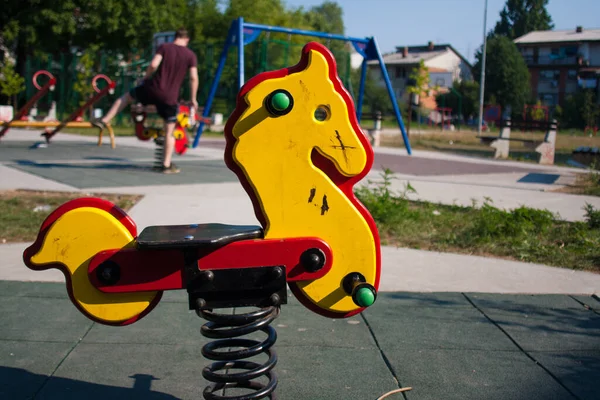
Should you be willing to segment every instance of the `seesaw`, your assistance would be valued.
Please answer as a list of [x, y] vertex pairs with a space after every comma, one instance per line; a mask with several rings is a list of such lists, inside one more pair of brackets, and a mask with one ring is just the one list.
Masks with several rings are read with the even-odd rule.
[[[108, 76], [101, 74], [95, 76], [92, 80], [92, 86], [95, 94], [89, 97], [87, 101], [62, 121], [28, 121], [18, 120], [17, 117], [22, 117], [26, 112], [35, 102], [49, 90], [53, 90], [57, 80], [47, 71], [38, 71], [33, 78], [34, 85], [39, 91], [17, 114], [13, 120], [5, 123], [1, 123], [0, 138], [10, 127], [31, 128], [45, 128], [45, 131], [41, 134], [49, 144], [51, 138], [64, 128], [99, 129], [98, 145], [102, 145], [102, 138], [103, 130], [96, 127], [89, 122], [79, 121], [86, 110], [108, 94], [112, 94], [116, 85]], [[48, 83], [41, 88], [37, 82], [37, 78], [40, 74], [48, 76], [50, 79]], [[109, 134], [112, 148], [115, 148], [115, 142], [114, 133], [111, 126], [107, 124], [106, 128]], [[105, 80], [107, 84], [105, 88], [100, 89], [97, 85], [99, 79]]]
[[[292, 67], [260, 74], [248, 81], [238, 93], [236, 107], [225, 127], [226, 144], [225, 163], [236, 174], [253, 203], [259, 225], [229, 225], [217, 223], [146, 227], [139, 235], [134, 220], [113, 204], [100, 198], [81, 198], [67, 202], [51, 213], [43, 223], [36, 241], [24, 251], [24, 263], [33, 270], [57, 268], [65, 273], [68, 293], [74, 305], [87, 317], [102, 324], [124, 326], [140, 320], [158, 305], [164, 290], [187, 290], [189, 308], [208, 321], [200, 330], [203, 336], [216, 340], [205, 345], [201, 354], [214, 362], [202, 371], [204, 378], [213, 383], [204, 389], [204, 399], [258, 399], [273, 396], [277, 385], [275, 344], [277, 336], [271, 324], [287, 301], [286, 285], [302, 304], [319, 315], [330, 318], [347, 318], [361, 312], [375, 302], [380, 278], [380, 245], [378, 231], [370, 214], [353, 194], [353, 188], [369, 171], [373, 162], [373, 151], [356, 118], [352, 99], [340, 81], [332, 53], [322, 45], [312, 42], [304, 46], [300, 62]], [[237, 387], [254, 393], [237, 397], [221, 397], [216, 392], [226, 387]], [[256, 311], [234, 315], [218, 313], [213, 310], [232, 307], [256, 307]], [[239, 338], [258, 331], [267, 335], [263, 341]], [[262, 364], [245, 360], [265, 352], [269, 360]], [[261, 384], [256, 379], [267, 376], [269, 383]]]

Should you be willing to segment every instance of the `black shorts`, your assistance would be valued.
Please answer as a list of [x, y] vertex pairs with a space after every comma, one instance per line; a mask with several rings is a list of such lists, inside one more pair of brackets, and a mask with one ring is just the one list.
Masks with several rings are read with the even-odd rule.
[[179, 108], [178, 104], [171, 105], [163, 103], [157, 100], [151, 96], [143, 85], [141, 85], [131, 89], [129, 92], [130, 96], [136, 101], [144, 105], [155, 105], [157, 112], [160, 116], [164, 120], [168, 122], [175, 122], [176, 120]]

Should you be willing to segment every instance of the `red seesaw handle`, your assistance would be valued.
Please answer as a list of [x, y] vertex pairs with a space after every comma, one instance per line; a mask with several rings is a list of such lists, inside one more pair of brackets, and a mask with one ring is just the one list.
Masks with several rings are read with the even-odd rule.
[[56, 83], [56, 79], [49, 71], [43, 70], [39, 70], [34, 74], [32, 78], [33, 84], [36, 89], [41, 90], [42, 88], [43, 87], [38, 84], [37, 79], [40, 75], [44, 75], [48, 77], [50, 80], [50, 84], [53, 85]]
[[112, 80], [107, 76], [103, 74], [97, 74], [92, 80], [92, 85], [95, 92], [100, 93], [101, 89], [97, 87], [97, 82], [99, 79], [103, 79], [108, 83], [109, 87], [114, 87], [114, 84]]

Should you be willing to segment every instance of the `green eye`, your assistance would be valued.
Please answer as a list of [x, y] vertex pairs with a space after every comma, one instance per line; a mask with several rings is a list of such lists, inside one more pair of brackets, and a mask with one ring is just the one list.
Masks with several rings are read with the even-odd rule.
[[293, 98], [291, 94], [285, 90], [281, 89], [278, 89], [269, 94], [265, 100], [265, 106], [270, 113], [276, 116], [284, 115], [290, 112], [293, 107]]

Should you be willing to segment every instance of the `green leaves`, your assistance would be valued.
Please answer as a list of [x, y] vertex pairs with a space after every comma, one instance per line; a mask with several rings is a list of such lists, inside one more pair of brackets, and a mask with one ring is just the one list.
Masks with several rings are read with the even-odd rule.
[[551, 17], [546, 8], [549, 0], [507, 0], [505, 6], [500, 13], [500, 21], [498, 21], [493, 31], [494, 35], [502, 35], [512, 39], [522, 36], [532, 31], [539, 30], [549, 30], [554, 28]]
[[14, 69], [14, 65], [11, 61], [7, 59], [5, 63], [0, 70], [0, 92], [13, 100], [13, 106], [16, 113], [16, 95], [25, 90], [24, 78], [19, 75]]
[[[502, 36], [494, 36], [488, 40], [486, 52], [485, 85], [485, 99], [487, 103], [493, 95], [499, 105], [504, 108], [511, 106], [513, 113], [520, 113], [530, 96], [530, 75], [525, 62], [514, 43], [509, 38]], [[476, 62], [474, 66], [475, 76], [478, 81], [481, 79], [482, 55], [479, 51], [476, 55]]]

